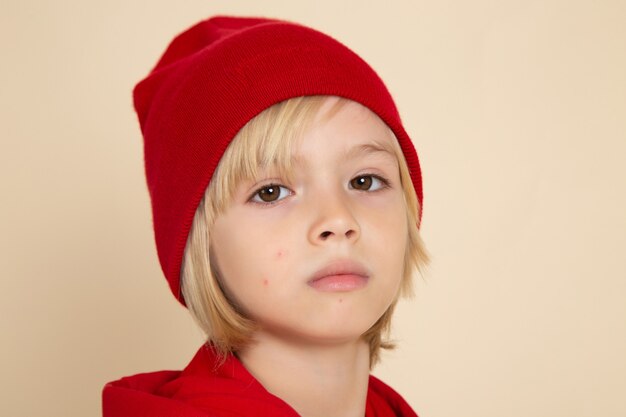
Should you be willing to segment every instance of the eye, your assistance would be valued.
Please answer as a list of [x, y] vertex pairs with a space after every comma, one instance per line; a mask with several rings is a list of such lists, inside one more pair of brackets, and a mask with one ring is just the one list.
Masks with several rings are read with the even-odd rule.
[[[389, 188], [390, 185], [388, 180], [380, 176], [372, 174], [365, 174], [356, 177], [350, 181], [351, 186], [355, 189], [365, 191], [377, 191], [381, 189]], [[371, 188], [373, 183], [378, 183], [380, 184], [377, 189], [371, 190]]]
[[[269, 184], [258, 189], [253, 193], [249, 200], [250, 201], [257, 204], [273, 204], [281, 200], [290, 193], [287, 188], [278, 184]], [[283, 190], [287, 190], [287, 193], [281, 192], [281, 188]]]

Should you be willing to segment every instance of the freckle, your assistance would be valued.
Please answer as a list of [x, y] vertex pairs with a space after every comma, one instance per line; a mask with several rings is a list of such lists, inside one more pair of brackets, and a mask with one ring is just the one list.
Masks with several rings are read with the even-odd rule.
[[343, 300], [341, 297], [339, 300], [339, 303], [342, 303], [343, 301]]

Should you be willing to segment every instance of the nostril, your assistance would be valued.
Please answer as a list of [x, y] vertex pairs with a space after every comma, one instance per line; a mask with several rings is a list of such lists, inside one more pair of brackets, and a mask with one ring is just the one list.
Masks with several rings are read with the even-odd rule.
[[[345, 233], [346, 237], [350, 238], [357, 233], [355, 232], [357, 231], [350, 229], [352, 230], [349, 230]], [[326, 231], [322, 233], [319, 235], [324, 239], [333, 234], [331, 231]]]

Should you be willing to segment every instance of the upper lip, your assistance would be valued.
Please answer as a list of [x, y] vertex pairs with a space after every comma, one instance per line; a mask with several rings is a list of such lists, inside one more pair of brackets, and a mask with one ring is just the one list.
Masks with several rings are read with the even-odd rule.
[[331, 262], [324, 267], [320, 269], [312, 275], [308, 282], [312, 282], [327, 276], [336, 275], [357, 275], [365, 277], [369, 277], [369, 272], [363, 265], [355, 261], [347, 259], [340, 259]]

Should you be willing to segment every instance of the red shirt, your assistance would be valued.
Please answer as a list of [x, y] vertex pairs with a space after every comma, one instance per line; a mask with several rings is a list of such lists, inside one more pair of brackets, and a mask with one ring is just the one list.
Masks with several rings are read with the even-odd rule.
[[[161, 371], [132, 375], [106, 384], [102, 393], [103, 417], [134, 417], [139, 416], [162, 417], [242, 417], [261, 416], [284, 417], [299, 417], [298, 413], [284, 401], [267, 391], [247, 370], [235, 355], [230, 355], [222, 367], [217, 367], [217, 360], [213, 351], [204, 344], [183, 371]], [[403, 398], [391, 388], [370, 374], [366, 404], [365, 417], [418, 417]]]

